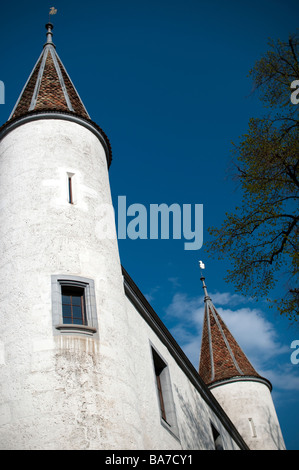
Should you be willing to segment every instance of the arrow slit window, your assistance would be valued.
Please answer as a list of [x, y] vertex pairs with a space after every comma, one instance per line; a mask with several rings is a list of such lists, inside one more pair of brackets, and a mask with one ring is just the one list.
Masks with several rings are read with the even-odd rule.
[[76, 200], [75, 202], [74, 184], [75, 174], [73, 173], [68, 172], [67, 175], [67, 197], [69, 204], [75, 204]]

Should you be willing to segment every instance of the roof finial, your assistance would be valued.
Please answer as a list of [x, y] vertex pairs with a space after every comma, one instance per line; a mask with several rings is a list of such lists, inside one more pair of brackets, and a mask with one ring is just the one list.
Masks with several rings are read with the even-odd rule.
[[203, 274], [203, 270], [205, 269], [205, 266], [203, 262], [201, 261], [199, 261], [199, 266], [201, 270], [201, 279], [203, 284], [204, 294], [205, 294], [204, 301], [209, 300], [211, 300], [208, 294], [207, 289], [205, 282], [205, 278]]
[[49, 22], [45, 26], [47, 30], [47, 40], [46, 45], [49, 44], [53, 45], [52, 36], [53, 36], [52, 29], [54, 28], [53, 24]]
[[46, 45], [49, 44], [53, 44], [52, 38], [53, 34], [52, 31], [54, 27], [54, 26], [51, 22], [50, 17], [51, 15], [55, 15], [57, 13], [57, 9], [54, 8], [56, 7], [51, 7], [49, 13], [49, 20], [45, 27], [46, 27], [47, 31], [47, 40]]

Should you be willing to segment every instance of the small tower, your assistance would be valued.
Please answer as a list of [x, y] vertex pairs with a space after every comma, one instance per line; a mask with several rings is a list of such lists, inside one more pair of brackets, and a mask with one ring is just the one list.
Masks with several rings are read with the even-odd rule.
[[136, 377], [129, 366], [131, 350], [126, 333], [128, 326], [122, 271], [119, 256], [108, 174], [108, 169], [111, 162], [111, 148], [108, 138], [99, 126], [92, 121], [56, 51], [52, 38], [53, 24], [47, 23], [47, 40], [40, 55], [8, 120], [0, 129], [0, 276], [1, 282], [0, 305], [0, 373], [1, 393], [0, 447], [4, 449], [121, 449], [141, 446], [141, 432], [140, 421], [135, 401]]
[[[258, 374], [234, 338], [218, 313], [207, 291], [204, 277], [202, 272], [201, 279], [203, 284], [205, 308], [199, 369], [199, 374], [236, 427], [251, 450], [273, 450], [286, 449], [271, 395], [272, 386], [270, 382]], [[200, 262], [201, 270], [205, 266]]]

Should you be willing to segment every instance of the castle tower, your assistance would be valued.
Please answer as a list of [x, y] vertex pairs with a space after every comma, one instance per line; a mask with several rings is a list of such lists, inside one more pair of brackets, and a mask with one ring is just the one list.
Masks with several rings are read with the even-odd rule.
[[141, 448], [141, 427], [135, 396], [135, 376], [129, 364], [130, 348], [126, 334], [128, 324], [121, 267], [118, 250], [108, 175], [108, 169], [111, 162], [111, 149], [108, 139], [100, 127], [91, 120], [78, 94], [57, 53], [52, 40], [53, 24], [46, 24], [47, 39], [40, 56], [8, 120], [0, 129], [0, 278], [1, 282], [0, 305], [0, 374], [1, 394], [0, 447], [6, 449], [112, 449]]
[[[241, 433], [253, 448], [284, 447], [269, 390], [270, 382], [258, 376], [225, 327], [207, 294], [205, 285], [206, 316], [203, 339], [201, 366], [201, 375], [227, 411], [229, 418], [148, 302], [120, 263], [108, 173], [112, 157], [109, 140], [101, 128], [92, 121], [53, 44], [53, 24], [47, 23], [47, 41], [8, 120], [0, 129], [0, 371], [0, 449], [110, 450], [155, 449], [179, 450], [186, 449], [249, 449]], [[250, 439], [245, 428], [248, 418], [257, 437]]]
[[[286, 449], [271, 395], [272, 386], [270, 382], [258, 374], [221, 318], [208, 294], [203, 273], [201, 279], [203, 283], [205, 308], [199, 369], [199, 374], [232, 421], [251, 450], [278, 450]], [[200, 262], [201, 267], [205, 266]]]

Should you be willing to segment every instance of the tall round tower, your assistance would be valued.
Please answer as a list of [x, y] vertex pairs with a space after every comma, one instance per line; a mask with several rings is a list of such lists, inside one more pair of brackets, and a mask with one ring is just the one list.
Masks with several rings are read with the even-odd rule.
[[200, 375], [240, 433], [251, 450], [284, 450], [285, 446], [276, 412], [271, 395], [272, 386], [270, 382], [258, 374], [221, 318], [208, 294], [204, 276], [202, 274], [201, 279], [203, 283], [205, 307], [199, 370]]
[[[126, 342], [127, 315], [108, 176], [108, 169], [111, 162], [111, 147], [105, 134], [90, 118], [56, 51], [52, 38], [53, 25], [49, 23], [47, 27], [47, 41], [9, 119], [0, 129], [0, 272], [1, 286], [0, 372], [1, 396], [0, 447], [6, 449], [112, 449], [141, 448], [141, 430], [134, 390], [136, 377], [128, 366], [129, 346]], [[121, 394], [123, 402], [114, 399]]]

